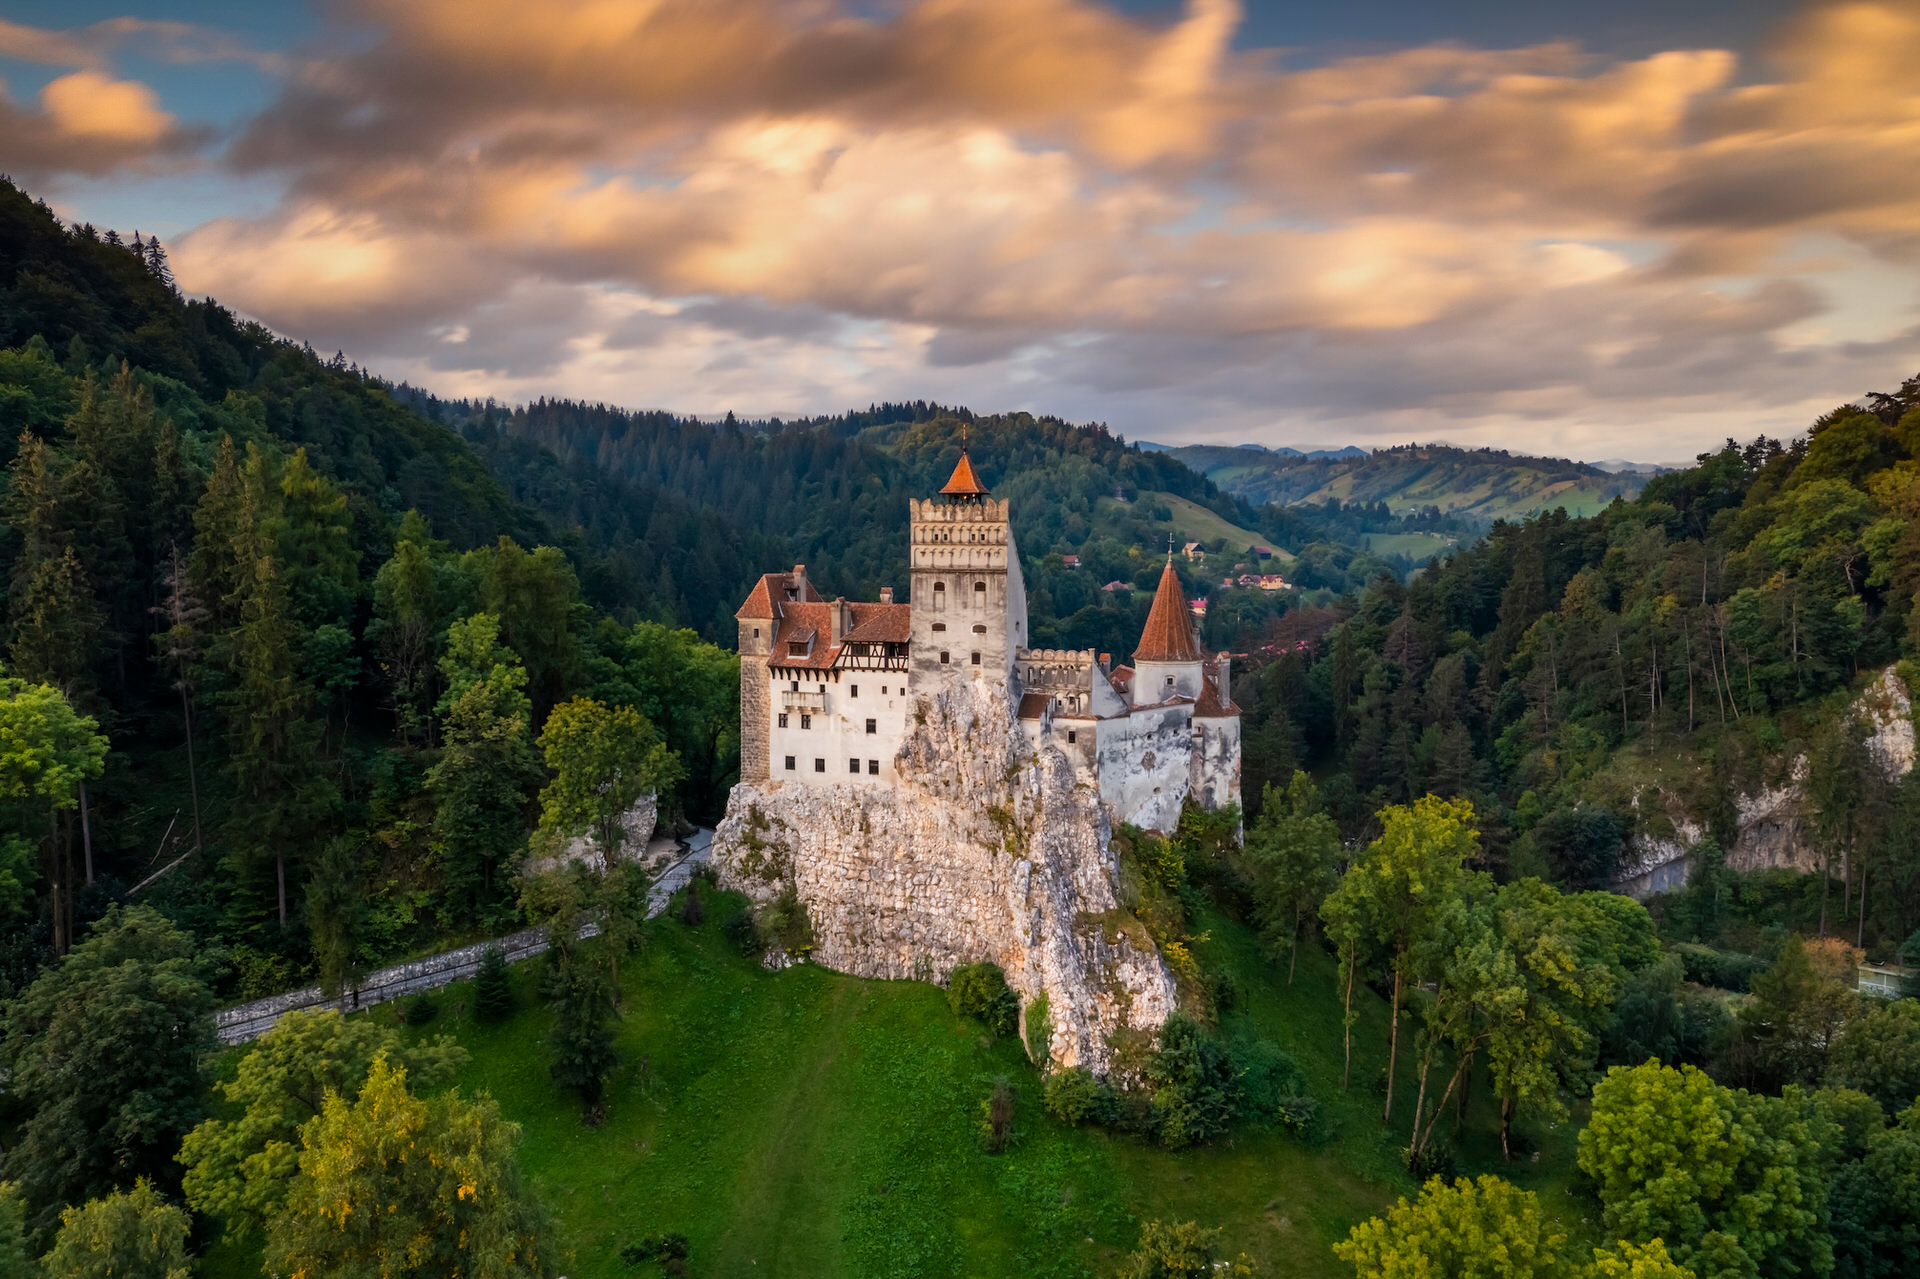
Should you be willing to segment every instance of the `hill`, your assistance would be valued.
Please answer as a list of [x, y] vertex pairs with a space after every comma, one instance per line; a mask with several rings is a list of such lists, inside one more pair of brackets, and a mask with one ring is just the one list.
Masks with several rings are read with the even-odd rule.
[[[588, 1279], [633, 1275], [618, 1252], [641, 1235], [674, 1231], [690, 1240], [687, 1275], [819, 1279], [869, 1275], [1062, 1277], [1112, 1273], [1146, 1219], [1195, 1220], [1225, 1229], [1230, 1254], [1245, 1250], [1264, 1275], [1348, 1275], [1329, 1245], [1413, 1186], [1369, 1087], [1340, 1092], [1341, 1032], [1336, 964], [1325, 953], [1308, 951], [1291, 986], [1242, 925], [1210, 912], [1197, 952], [1208, 969], [1234, 972], [1243, 996], [1224, 1028], [1270, 1036], [1301, 1064], [1325, 1110], [1325, 1141], [1310, 1145], [1276, 1131], [1246, 1130], [1219, 1144], [1171, 1152], [1133, 1138], [1063, 1125], [1040, 1106], [1041, 1082], [1013, 1039], [991, 1040], [977, 1023], [951, 1014], [940, 990], [925, 983], [863, 980], [804, 965], [773, 974], [732, 950], [721, 927], [742, 901], [695, 886], [706, 904], [704, 923], [688, 927], [674, 909], [652, 925], [644, 951], [622, 970], [628, 1009], [617, 1030], [625, 1064], [610, 1083], [608, 1122], [586, 1129], [547, 1076], [541, 1040], [550, 1016], [536, 1004], [533, 964], [516, 973], [521, 1011], [502, 1026], [475, 1026], [465, 1015], [468, 986], [440, 995], [441, 1017], [411, 1035], [454, 1033], [473, 1058], [456, 1083], [467, 1096], [484, 1089], [527, 1131], [521, 1163], [556, 1212], [576, 1250], [565, 1273]], [[1460, 1150], [1463, 1170], [1497, 1172], [1540, 1191], [1563, 1228], [1581, 1236], [1578, 1207], [1561, 1192], [1571, 1182], [1572, 1128], [1527, 1124], [1542, 1157], [1524, 1165], [1501, 1161], [1490, 1094], [1479, 1089]], [[974, 1131], [982, 1101], [997, 1076], [1014, 1081], [1020, 1137], [1004, 1155], [985, 1154]], [[1365, 989], [1356, 1004], [1355, 1050], [1368, 1078], [1386, 1061], [1384, 999]], [[260, 1273], [257, 1251], [218, 1246], [202, 1272], [210, 1279], [240, 1279]]]
[[1398, 515], [1436, 512], [1483, 528], [1496, 520], [1521, 518], [1540, 511], [1563, 508], [1573, 515], [1593, 515], [1615, 498], [1637, 495], [1648, 477], [1636, 472], [1614, 472], [1589, 464], [1485, 449], [1471, 450], [1442, 445], [1406, 445], [1357, 456], [1306, 456], [1288, 452], [1203, 445], [1174, 448], [1168, 452], [1228, 491], [1251, 502], [1293, 505], [1338, 502], [1382, 503]]

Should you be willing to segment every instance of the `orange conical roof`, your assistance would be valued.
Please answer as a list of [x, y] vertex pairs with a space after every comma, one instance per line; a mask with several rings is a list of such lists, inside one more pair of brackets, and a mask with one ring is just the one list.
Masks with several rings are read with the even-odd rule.
[[1135, 658], [1136, 663], [1202, 661], [1202, 654], [1192, 629], [1187, 601], [1170, 558], [1160, 580]]
[[989, 492], [986, 486], [979, 480], [971, 466], [968, 454], [964, 448], [951, 478], [939, 492], [945, 496], [986, 496]]

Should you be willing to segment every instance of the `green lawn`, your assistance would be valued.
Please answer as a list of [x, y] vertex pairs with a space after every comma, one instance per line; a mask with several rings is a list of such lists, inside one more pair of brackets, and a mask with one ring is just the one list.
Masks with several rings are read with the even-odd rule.
[[[952, 1017], [935, 986], [853, 978], [806, 966], [772, 974], [731, 951], [716, 926], [738, 899], [714, 894], [704, 926], [656, 920], [644, 951], [622, 966], [628, 1004], [620, 1039], [627, 1061], [611, 1084], [607, 1123], [590, 1130], [549, 1082], [539, 1041], [546, 1015], [532, 1006], [537, 964], [514, 972], [524, 1009], [506, 1025], [479, 1028], [464, 1016], [465, 985], [442, 992], [443, 1014], [419, 1034], [454, 1032], [474, 1057], [458, 1086], [490, 1093], [525, 1130], [522, 1164], [557, 1212], [574, 1254], [564, 1269], [573, 1278], [638, 1274], [618, 1260], [620, 1246], [649, 1232], [680, 1231], [692, 1241], [690, 1274], [705, 1276], [1027, 1276], [1107, 1274], [1136, 1238], [1141, 1218], [1180, 1218], [1218, 1225], [1271, 1276], [1341, 1274], [1328, 1245], [1410, 1187], [1370, 1086], [1385, 1061], [1384, 1003], [1365, 991], [1351, 1094], [1340, 1094], [1340, 1010], [1332, 961], [1315, 950], [1303, 953], [1296, 985], [1262, 957], [1248, 931], [1217, 915], [1204, 920], [1203, 962], [1234, 969], [1245, 993], [1231, 1017], [1245, 1018], [1300, 1059], [1327, 1110], [1331, 1138], [1315, 1149], [1273, 1132], [1247, 1132], [1213, 1147], [1176, 1153], [1056, 1123], [1039, 1107], [1039, 1081], [1013, 1041], [989, 1042], [975, 1024]], [[972, 1124], [996, 1074], [1014, 1079], [1022, 1138], [1010, 1152], [992, 1157], [978, 1148]], [[1571, 1136], [1544, 1133], [1542, 1160], [1515, 1164], [1508, 1175], [1545, 1192], [1548, 1211], [1578, 1217], [1566, 1195]], [[1499, 1164], [1484, 1091], [1464, 1146], [1469, 1171]], [[225, 1245], [208, 1257], [207, 1275], [257, 1275], [258, 1255]]]
[[1404, 555], [1418, 562], [1422, 562], [1454, 545], [1455, 539], [1427, 531], [1393, 534], [1365, 533], [1362, 537], [1363, 549], [1380, 556]]
[[[1182, 497], [1170, 493], [1148, 490], [1137, 493], [1135, 503], [1165, 506], [1172, 512], [1172, 522], [1164, 527], [1175, 536], [1177, 543], [1192, 541], [1208, 542], [1218, 538], [1225, 539], [1230, 549], [1228, 562], [1243, 558], [1246, 548], [1254, 544], [1273, 550], [1273, 563], [1277, 565], [1291, 562], [1295, 557], [1292, 552], [1277, 546], [1266, 536], [1233, 523], [1209, 509]], [[1129, 505], [1112, 498], [1102, 498], [1100, 504], [1111, 509], [1124, 508]]]

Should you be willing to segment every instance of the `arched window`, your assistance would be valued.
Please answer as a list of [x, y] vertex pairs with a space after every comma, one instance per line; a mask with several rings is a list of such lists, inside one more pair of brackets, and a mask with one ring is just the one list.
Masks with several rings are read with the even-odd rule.
[[987, 627], [983, 624], [975, 624], [973, 627], [973, 633], [983, 635], [987, 633]]
[[985, 581], [977, 581], [974, 585], [975, 594], [984, 594], [987, 588]]

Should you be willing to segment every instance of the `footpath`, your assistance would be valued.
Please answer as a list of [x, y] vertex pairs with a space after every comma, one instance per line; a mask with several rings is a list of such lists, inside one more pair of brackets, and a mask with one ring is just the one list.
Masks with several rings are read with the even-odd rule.
[[[317, 985], [227, 1008], [215, 1014], [216, 1031], [222, 1044], [246, 1043], [269, 1031], [288, 1011], [333, 1007], [347, 1013], [433, 989], [473, 976], [487, 950], [499, 950], [509, 965], [543, 954], [549, 945], [543, 929], [529, 929], [382, 969], [366, 975], [357, 987], [329, 1000]], [[684, 842], [684, 851], [658, 874], [649, 888], [648, 919], [662, 913], [672, 895], [688, 882], [697, 869], [711, 861], [712, 829], [700, 828]], [[582, 937], [598, 935], [598, 924], [586, 924], [582, 929]]]

